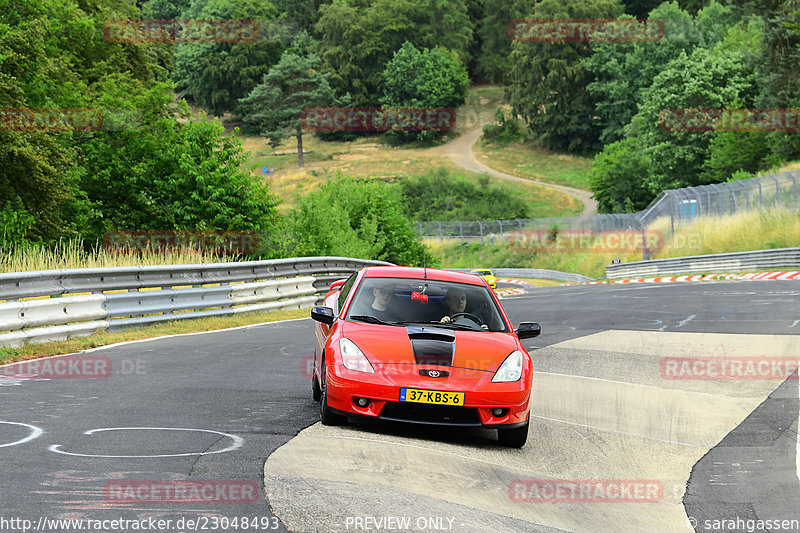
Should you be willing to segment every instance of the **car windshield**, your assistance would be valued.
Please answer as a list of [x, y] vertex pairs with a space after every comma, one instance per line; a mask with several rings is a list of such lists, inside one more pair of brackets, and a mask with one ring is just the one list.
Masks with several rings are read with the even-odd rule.
[[434, 324], [455, 329], [482, 331], [508, 331], [495, 301], [486, 287], [461, 283], [438, 281], [426, 279], [364, 278], [360, 284], [349, 307], [346, 319], [371, 323], [380, 323], [398, 326], [417, 324]]
[[487, 270], [475, 270], [477, 271], [473, 271], [473, 273], [483, 276], [492, 275], [491, 271]]

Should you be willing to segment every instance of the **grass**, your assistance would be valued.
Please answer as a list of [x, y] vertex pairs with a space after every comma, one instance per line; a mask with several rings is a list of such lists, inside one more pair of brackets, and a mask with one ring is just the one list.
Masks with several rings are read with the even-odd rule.
[[555, 153], [537, 145], [533, 142], [513, 143], [504, 146], [500, 144], [488, 143], [482, 139], [474, 146], [474, 152], [477, 159], [488, 166], [514, 176], [563, 185], [585, 190], [589, 190], [589, 174], [593, 162], [591, 158]]
[[108, 251], [98, 244], [90, 250], [85, 250], [82, 241], [75, 239], [67, 241], [59, 241], [54, 247], [33, 246], [4, 249], [0, 248], [0, 272], [19, 272], [68, 268], [109, 267], [143, 265], [192, 264], [238, 261], [238, 256], [219, 255], [194, 249], [186, 249], [149, 253], [127, 253], [119, 251]]
[[[797, 246], [800, 241], [800, 214], [785, 209], [766, 211], [756, 211], [721, 217], [701, 217], [692, 223], [674, 227], [676, 235], [672, 235], [669, 219], [660, 219], [647, 229], [659, 237], [664, 244], [651, 258], [658, 259], [716, 253], [725, 253]], [[478, 243], [454, 243], [447, 241], [427, 240], [428, 250], [442, 268], [473, 268], [477, 266], [492, 268], [541, 268], [581, 274], [594, 278], [605, 277], [605, 267], [614, 259], [630, 262], [643, 260], [641, 250], [626, 252], [541, 253], [503, 241], [485, 245]]]
[[117, 332], [102, 332], [86, 337], [80, 337], [40, 344], [32, 344], [17, 348], [0, 348], [0, 363], [9, 363], [56, 355], [72, 353], [120, 342], [137, 340], [186, 333], [202, 332], [282, 320], [308, 317], [310, 309], [244, 313], [237, 315], [181, 320]]
[[[349, 142], [327, 142], [307, 134], [304, 138], [304, 146], [312, 152], [304, 156], [305, 168], [298, 168], [296, 154], [284, 156], [265, 156], [263, 139], [252, 137], [242, 137], [245, 147], [252, 152], [246, 167], [255, 174], [260, 174], [263, 167], [274, 167], [276, 172], [263, 178], [283, 202], [279, 208], [284, 213], [295, 204], [297, 196], [306, 194], [340, 173], [348, 175], [369, 177], [373, 179], [394, 180], [426, 174], [434, 168], [444, 167], [454, 174], [477, 180], [480, 175], [466, 171], [455, 165], [447, 155], [433, 148], [404, 148], [385, 145], [372, 138], [364, 138]], [[528, 184], [492, 179], [497, 183], [509, 188], [522, 195], [531, 207], [533, 217], [547, 217], [568, 216], [581, 213], [582, 206], [577, 200], [558, 191], [532, 183]], [[287, 142], [278, 149], [279, 153], [290, 151], [292, 143]]]
[[[296, 138], [289, 138], [276, 149], [269, 146], [264, 138], [253, 136], [240, 136], [245, 149], [250, 152], [245, 168], [255, 175], [263, 178], [282, 201], [279, 210], [286, 213], [296, 202], [297, 197], [307, 194], [340, 172], [347, 175], [368, 177], [374, 179], [393, 180], [425, 174], [435, 168], [443, 167], [455, 174], [477, 179], [478, 175], [464, 170], [454, 164], [450, 158], [435, 146], [422, 146], [414, 143], [404, 146], [390, 146], [380, 134], [345, 142], [324, 141], [311, 133], [303, 136], [304, 154], [304, 168], [297, 168]], [[443, 143], [462, 134], [478, 125], [492, 120], [495, 107], [503, 105], [504, 88], [496, 86], [477, 86], [470, 89], [465, 105], [456, 110], [456, 128], [439, 141]], [[583, 208], [578, 201], [560, 192], [534, 184], [521, 184], [499, 180], [505, 185], [522, 194], [532, 209], [531, 217], [548, 217], [579, 215]], [[274, 172], [268, 175], [263, 173], [263, 167], [274, 168]]]

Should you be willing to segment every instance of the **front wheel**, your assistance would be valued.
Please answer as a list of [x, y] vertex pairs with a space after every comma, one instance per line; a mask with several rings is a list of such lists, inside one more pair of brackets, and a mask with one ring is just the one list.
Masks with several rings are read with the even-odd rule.
[[325, 360], [323, 359], [321, 367], [322, 371], [321, 375], [320, 390], [320, 419], [323, 425], [333, 426], [346, 424], [347, 418], [331, 411], [327, 402], [327, 394], [326, 371]]
[[527, 420], [524, 425], [513, 429], [498, 429], [498, 443], [504, 446], [520, 448], [524, 446], [527, 440], [529, 426], [529, 422]]

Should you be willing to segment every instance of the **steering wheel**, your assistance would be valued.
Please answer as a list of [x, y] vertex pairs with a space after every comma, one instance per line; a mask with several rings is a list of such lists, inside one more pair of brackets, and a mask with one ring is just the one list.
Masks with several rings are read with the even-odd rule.
[[451, 321], [455, 321], [457, 317], [464, 317], [469, 319], [475, 323], [480, 326], [484, 322], [479, 317], [471, 313], [462, 312], [451, 315]]

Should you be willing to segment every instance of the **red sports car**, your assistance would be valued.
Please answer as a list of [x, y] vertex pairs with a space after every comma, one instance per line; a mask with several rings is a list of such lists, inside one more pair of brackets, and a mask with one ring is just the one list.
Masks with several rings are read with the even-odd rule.
[[315, 320], [316, 346], [312, 386], [314, 399], [320, 401], [321, 422], [327, 425], [345, 423], [348, 417], [427, 424], [497, 428], [500, 444], [521, 448], [527, 440], [533, 362], [519, 340], [540, 335], [540, 324], [523, 321], [515, 331], [497, 298], [484, 279], [471, 274], [442, 270], [406, 267], [366, 267], [345, 280], [333, 283], [321, 306], [312, 308], [311, 316]]

